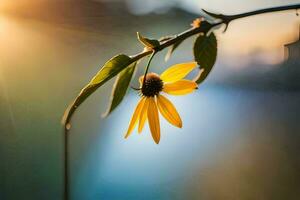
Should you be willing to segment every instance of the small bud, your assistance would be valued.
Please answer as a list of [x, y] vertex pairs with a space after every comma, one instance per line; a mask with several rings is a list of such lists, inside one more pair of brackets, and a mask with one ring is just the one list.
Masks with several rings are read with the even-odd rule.
[[137, 33], [137, 37], [140, 42], [146, 47], [149, 49], [153, 49], [154, 48], [160, 44], [158, 40], [153, 39], [149, 39], [144, 37], [138, 32]]
[[196, 18], [191, 24], [192, 27], [195, 28], [199, 28], [201, 24], [201, 23], [204, 19], [202, 17], [200, 18]]
[[70, 130], [71, 128], [71, 124], [69, 123], [65, 125], [66, 130]]

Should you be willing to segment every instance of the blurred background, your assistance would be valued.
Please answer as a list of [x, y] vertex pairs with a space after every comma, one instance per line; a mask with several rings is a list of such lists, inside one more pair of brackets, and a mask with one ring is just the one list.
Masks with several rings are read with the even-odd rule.
[[[130, 90], [122, 104], [107, 118], [101, 118], [107, 107], [113, 80], [101, 88], [80, 107], [74, 116], [71, 134], [71, 197], [75, 200], [173, 199], [229, 200], [238, 199], [256, 200], [277, 199], [300, 199], [300, 124], [300, 67], [300, 18], [295, 10], [251, 17], [233, 22], [225, 34], [222, 28], [216, 31], [218, 42], [218, 60], [212, 72], [204, 84], [193, 95], [171, 98], [183, 119], [183, 129], [174, 128], [165, 121], [161, 121], [162, 137], [159, 146], [153, 142], [147, 126], [141, 136], [135, 132], [125, 141], [124, 134], [138, 99], [137, 92]], [[62, 128], [60, 121], [66, 107], [106, 60], [119, 53], [131, 55], [143, 49], [136, 39], [136, 31], [153, 38], [179, 33], [188, 28], [193, 19], [203, 14], [201, 8], [222, 14], [235, 14], [261, 8], [300, 3], [300, 0], [168, 0], [108, 0], [104, 1], [30, 0], [0, 0], [0, 200], [60, 199], [62, 195]], [[155, 58], [150, 70], [159, 73], [174, 63], [192, 61], [193, 37], [183, 43], [168, 62], [164, 62], [164, 51]], [[143, 61], [136, 73], [137, 78], [143, 72]], [[138, 83], [135, 78], [131, 84], [135, 87]]]

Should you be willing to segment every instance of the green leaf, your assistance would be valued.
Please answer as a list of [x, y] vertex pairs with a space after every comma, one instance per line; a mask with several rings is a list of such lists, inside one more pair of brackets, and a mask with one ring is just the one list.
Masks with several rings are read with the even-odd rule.
[[199, 84], [205, 80], [209, 74], [213, 67], [216, 61], [217, 53], [217, 41], [216, 37], [214, 33], [212, 33], [208, 36], [204, 35], [199, 35], [196, 40], [194, 44], [194, 56], [195, 60], [200, 66], [200, 68], [202, 72], [198, 79], [195, 81]]
[[170, 58], [172, 54], [175, 50], [183, 41], [184, 40], [181, 40], [171, 46], [168, 51], [165, 57], [165, 61], [169, 60], [169, 58]]
[[146, 38], [139, 34], [141, 33], [137, 32], [137, 37], [140, 42], [146, 47], [152, 48], [156, 48], [155, 47], [160, 45], [160, 42], [159, 41], [154, 39], [150, 39]]
[[107, 111], [104, 115], [105, 116], [109, 115], [121, 102], [123, 99], [126, 93], [133, 75], [135, 70], [136, 64], [136, 62], [134, 62], [120, 73], [119, 73], [114, 85], [112, 92], [110, 105]]
[[62, 121], [65, 126], [65, 130], [67, 130], [71, 127], [69, 123], [73, 114], [80, 104], [84, 102], [87, 98], [101, 86], [120, 72], [126, 67], [132, 63], [132, 62], [131, 58], [126, 55], [118, 55], [108, 60], [100, 70], [92, 79], [89, 84], [84, 87], [76, 98], [73, 102], [68, 108], [65, 112]]

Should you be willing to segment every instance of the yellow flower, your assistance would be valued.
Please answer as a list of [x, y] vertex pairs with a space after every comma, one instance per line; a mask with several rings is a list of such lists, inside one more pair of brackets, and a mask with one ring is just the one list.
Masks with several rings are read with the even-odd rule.
[[147, 120], [148, 120], [150, 130], [154, 141], [158, 144], [160, 140], [160, 131], [159, 112], [168, 122], [177, 127], [182, 128], [182, 121], [175, 107], [167, 98], [160, 94], [162, 92], [173, 95], [182, 95], [190, 93], [197, 89], [197, 84], [193, 81], [183, 79], [186, 75], [190, 73], [196, 66], [196, 62], [192, 62], [188, 63], [177, 64], [169, 68], [160, 75], [160, 76], [154, 73], [150, 73], [146, 75], [146, 79], [144, 82], [144, 76], [141, 76], [139, 80], [141, 85], [141, 94], [142, 96], [136, 107], [130, 122], [125, 138], [129, 136], [137, 124], [138, 122], [138, 131], [140, 134]]

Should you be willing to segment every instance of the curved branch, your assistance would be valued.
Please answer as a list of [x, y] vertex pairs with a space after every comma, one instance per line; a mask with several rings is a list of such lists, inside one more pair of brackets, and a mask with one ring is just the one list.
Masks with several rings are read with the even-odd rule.
[[[269, 8], [252, 11], [239, 14], [235, 15], [228, 15], [218, 14], [202, 10], [206, 13], [211, 16], [215, 18], [221, 19], [221, 22], [211, 24], [207, 22], [202, 24], [199, 28], [192, 28], [185, 31], [177, 35], [170, 39], [166, 40], [165, 40], [159, 45], [155, 47], [155, 51], [160, 51], [178, 42], [186, 39], [192, 36], [200, 33], [203, 32], [205, 33], [209, 31], [213, 28], [222, 24], [224, 24], [228, 26], [230, 22], [239, 19], [251, 16], [267, 13], [283, 11], [289, 10], [300, 9], [300, 4], [296, 4], [294, 5], [284, 6]], [[131, 56], [134, 62], [146, 56], [150, 55], [153, 51], [147, 51]]]
[[262, 9], [258, 10], [244, 13], [230, 16], [232, 22], [233, 19], [234, 20], [251, 16], [256, 15], [267, 13], [283, 11], [290, 10], [296, 10], [300, 8], [300, 4], [297, 4], [293, 5], [283, 6], [270, 8]]

